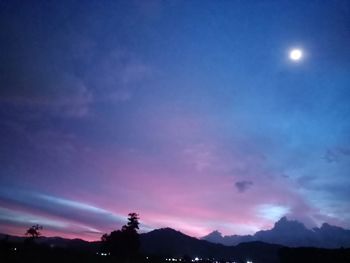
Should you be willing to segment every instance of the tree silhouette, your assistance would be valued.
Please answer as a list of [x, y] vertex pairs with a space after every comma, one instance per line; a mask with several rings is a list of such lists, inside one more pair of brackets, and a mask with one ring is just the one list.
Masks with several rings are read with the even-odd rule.
[[38, 231], [43, 229], [44, 228], [40, 225], [36, 224], [37, 225], [34, 225], [27, 230], [25, 234], [27, 236], [29, 236], [29, 239], [33, 239], [33, 240], [39, 237], [42, 234]]
[[122, 230], [124, 241], [126, 245], [126, 258], [127, 262], [131, 262], [135, 261], [138, 255], [140, 244], [139, 236], [137, 232], [139, 228], [139, 215], [136, 213], [129, 213], [128, 216], [128, 223], [122, 227]]
[[129, 213], [128, 216], [128, 223], [122, 227], [122, 231], [132, 231], [137, 232], [137, 231], [139, 228], [139, 215], [136, 213]]
[[102, 248], [105, 252], [109, 252], [113, 258], [122, 262], [136, 262], [139, 252], [140, 243], [139, 238], [139, 234], [136, 232], [139, 228], [139, 215], [136, 213], [129, 213], [128, 221], [126, 225], [122, 226], [122, 229], [113, 231], [109, 234], [104, 234], [101, 238], [102, 244]]

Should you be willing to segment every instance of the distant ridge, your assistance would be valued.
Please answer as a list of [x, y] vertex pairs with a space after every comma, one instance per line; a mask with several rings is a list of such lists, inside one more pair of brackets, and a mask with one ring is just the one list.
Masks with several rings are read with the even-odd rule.
[[269, 230], [259, 231], [252, 235], [238, 236], [240, 235], [224, 236], [218, 231], [214, 231], [206, 236], [201, 239], [211, 242], [227, 245], [236, 245], [243, 242], [259, 241], [293, 247], [308, 247], [331, 248], [350, 247], [350, 231], [342, 228], [325, 223], [319, 228], [308, 229], [301, 222], [294, 220], [288, 220], [287, 217], [283, 217], [275, 223], [273, 228]]

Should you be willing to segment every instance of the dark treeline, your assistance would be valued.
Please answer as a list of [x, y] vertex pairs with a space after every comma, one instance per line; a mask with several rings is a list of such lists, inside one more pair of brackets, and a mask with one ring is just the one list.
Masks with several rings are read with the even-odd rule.
[[19, 263], [31, 262], [44, 263], [50, 262], [54, 263], [63, 262], [85, 262], [90, 263], [97, 262], [101, 262], [101, 259], [94, 253], [84, 250], [72, 248], [54, 247], [50, 247], [49, 245], [32, 243], [24, 242], [20, 244], [15, 244], [4, 241], [1, 241], [0, 246], [0, 262]]
[[39, 242], [40, 237], [43, 227], [39, 225], [35, 225], [26, 230], [24, 242], [11, 242], [7, 236], [0, 241], [0, 262], [66, 262], [104, 262], [139, 263], [145, 262], [146, 257], [142, 256], [140, 252], [140, 243], [138, 231], [139, 227], [139, 216], [135, 213], [129, 213], [128, 222], [119, 230], [112, 231], [110, 234], [104, 234], [101, 238], [101, 242], [93, 242], [84, 244], [74, 244], [62, 246], [57, 246]]
[[312, 262], [323, 263], [350, 263], [350, 248], [344, 249], [345, 248], [334, 249], [310, 248], [284, 248], [280, 249], [279, 253], [280, 263], [296, 263], [294, 262], [303, 263], [308, 263]]
[[[49, 262], [56, 263], [74, 263], [78, 262], [91, 263], [103, 262], [107, 263], [114, 262], [151, 263], [165, 263], [167, 262], [164, 257], [138, 254], [138, 258], [128, 259], [129, 261], [117, 259], [111, 256], [101, 256], [101, 254], [96, 254], [93, 249], [51, 247], [49, 245], [39, 244], [24, 242], [20, 244], [15, 244], [2, 240], [0, 243], [0, 262], [7, 263], [21, 263], [30, 262], [45, 263]], [[280, 263], [308, 263], [312, 262], [323, 263], [350, 263], [350, 249], [330, 249], [308, 248], [282, 248], [280, 251]], [[191, 262], [190, 256], [181, 260], [187, 263]], [[200, 263], [213, 262], [204, 260]], [[244, 261], [237, 261], [237, 263], [247, 263]], [[16, 247], [17, 251], [13, 251], [14, 247]], [[227, 262], [223, 260], [222, 262]]]

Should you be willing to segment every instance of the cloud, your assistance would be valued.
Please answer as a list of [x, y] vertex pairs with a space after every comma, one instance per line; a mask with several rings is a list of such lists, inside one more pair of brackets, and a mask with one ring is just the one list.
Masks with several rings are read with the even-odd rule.
[[62, 221], [63, 220], [58, 220], [50, 219], [46, 217], [37, 215], [33, 215], [29, 213], [18, 211], [13, 211], [15, 210], [0, 207], [0, 223], [8, 222], [9, 223], [22, 226], [27, 226], [31, 224], [40, 224], [46, 227], [56, 229], [62, 229], [68, 227], [68, 224]]
[[328, 149], [324, 155], [323, 159], [327, 162], [330, 163], [336, 162], [338, 161], [338, 157], [336, 153], [333, 151]]
[[341, 146], [338, 150], [340, 154], [341, 154], [345, 156], [350, 156], [350, 148], [342, 147]]
[[285, 206], [270, 204], [264, 204], [257, 207], [257, 215], [262, 217], [263, 218], [273, 221], [276, 221], [282, 217], [290, 212], [290, 208]]
[[238, 192], [242, 193], [244, 192], [253, 185], [253, 182], [251, 181], [239, 181], [235, 183], [235, 187], [237, 188]]
[[102, 55], [97, 55], [93, 50], [92, 52], [96, 62], [88, 68], [83, 74], [83, 78], [86, 83], [89, 83], [89, 87], [93, 93], [96, 101], [103, 103], [107, 102], [118, 103], [128, 101], [143, 87], [145, 82], [155, 73], [154, 69], [149, 65], [137, 57], [134, 53], [122, 48], [115, 48]]
[[345, 147], [336, 147], [332, 149], [327, 149], [327, 150], [323, 158], [325, 159], [325, 161], [329, 163], [338, 162], [343, 158], [350, 156], [350, 149]]
[[[39, 119], [48, 115], [55, 117], [68, 117], [77, 118], [86, 117], [89, 113], [90, 104], [94, 101], [93, 96], [91, 92], [81, 79], [65, 74], [59, 79], [52, 79], [51, 81], [43, 79], [37, 88], [42, 89], [47, 89], [41, 94], [36, 94], [34, 86], [32, 88], [33, 83], [28, 83], [24, 84], [30, 89], [34, 89], [31, 93], [27, 94], [20, 90], [15, 94], [4, 94], [0, 100], [0, 103], [8, 108], [12, 108], [20, 113]], [[15, 83], [6, 83], [6, 86], [12, 87], [16, 85]], [[4, 84], [1, 80], [0, 83]]]
[[[26, 221], [32, 223], [40, 223], [52, 228], [54, 222], [57, 226], [64, 227], [66, 222], [67, 224], [75, 226], [75, 228], [101, 229], [101, 225], [111, 230], [123, 224], [125, 220], [125, 217], [108, 210], [86, 203], [54, 196], [33, 192], [17, 190], [0, 189], [0, 200], [3, 206], [8, 206], [7, 210], [11, 212], [5, 213], [9, 216], [0, 219], [14, 222], [18, 222], [18, 217], [12, 217], [11, 215], [18, 213], [24, 214], [21, 218]], [[54, 221], [51, 218], [54, 218]]]
[[[151, 67], [147, 64], [127, 46], [123, 45], [118, 37], [114, 37], [117, 33], [112, 25], [103, 38], [92, 34], [85, 34], [76, 29], [81, 27], [83, 22], [92, 23], [90, 15], [80, 14], [79, 19], [75, 16], [68, 16], [67, 24], [59, 22], [56, 27], [64, 27], [53, 34], [49, 28], [37, 31], [38, 27], [31, 28], [32, 24], [27, 22], [31, 12], [43, 11], [40, 6], [34, 9], [28, 5], [28, 12], [22, 15], [16, 14], [18, 19], [13, 19], [11, 26], [5, 27], [2, 33], [3, 38], [8, 40], [2, 43], [2, 50], [6, 50], [5, 55], [1, 54], [0, 79], [0, 107], [4, 105], [8, 112], [18, 112], [17, 114], [26, 116], [35, 114], [39, 120], [45, 117], [54, 117], [79, 118], [89, 116], [94, 111], [96, 102], [123, 102], [129, 100], [147, 77], [153, 73]], [[0, 22], [8, 23], [10, 16], [0, 16]], [[56, 19], [61, 17], [52, 16], [52, 23], [58, 22]]]

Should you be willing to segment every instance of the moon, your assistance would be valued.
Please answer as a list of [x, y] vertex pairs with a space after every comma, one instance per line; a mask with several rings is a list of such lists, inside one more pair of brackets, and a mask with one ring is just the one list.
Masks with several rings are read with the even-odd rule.
[[289, 53], [289, 58], [293, 61], [300, 61], [302, 59], [303, 55], [303, 53], [301, 49], [292, 49]]

